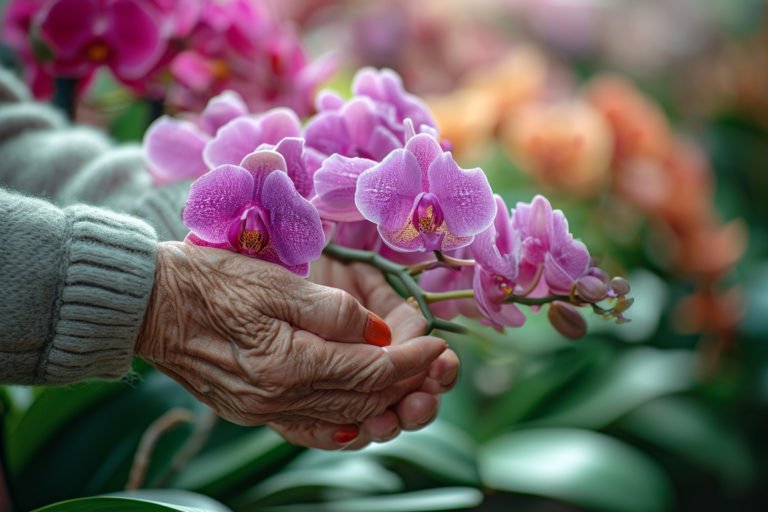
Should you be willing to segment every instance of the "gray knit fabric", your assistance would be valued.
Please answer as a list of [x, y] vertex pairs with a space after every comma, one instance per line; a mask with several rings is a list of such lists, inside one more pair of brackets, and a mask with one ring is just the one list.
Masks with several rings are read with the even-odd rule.
[[4, 293], [0, 297], [0, 382], [26, 384], [63, 384], [89, 378], [118, 378], [129, 370], [133, 347], [147, 307], [153, 284], [157, 239], [182, 239], [186, 233], [179, 214], [186, 198], [187, 183], [155, 188], [146, 172], [141, 149], [135, 145], [116, 149], [102, 133], [92, 129], [70, 127], [53, 108], [30, 102], [27, 91], [11, 74], [0, 68], [0, 188], [0, 227], [0, 282]]

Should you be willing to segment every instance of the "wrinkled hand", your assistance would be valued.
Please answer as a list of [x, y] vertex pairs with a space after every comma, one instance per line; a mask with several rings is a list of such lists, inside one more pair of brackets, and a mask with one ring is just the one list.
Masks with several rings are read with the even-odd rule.
[[[318, 283], [343, 289], [351, 294], [365, 306], [385, 319], [392, 328], [392, 344], [396, 345], [408, 342], [423, 335], [428, 324], [418, 310], [407, 304], [388, 284], [379, 270], [361, 263], [345, 264], [325, 256], [313, 263], [310, 279]], [[416, 430], [422, 428], [434, 419], [438, 412], [439, 394], [452, 389], [458, 375], [460, 361], [451, 349], [445, 351], [432, 363], [427, 371], [411, 379], [419, 383], [419, 388], [407, 394], [383, 414], [364, 421], [359, 428], [359, 436], [345, 445], [344, 449], [360, 449], [372, 441], [386, 441], [395, 437], [403, 430]], [[295, 444], [326, 449], [339, 449], [339, 444], [335, 434], [340, 431], [338, 425], [319, 422], [315, 424], [289, 424], [271, 423], [272, 427], [284, 437]]]
[[226, 419], [239, 424], [252, 425], [273, 422], [284, 426], [321, 424], [354, 425], [379, 416], [423, 384], [423, 374], [446, 348], [445, 341], [432, 337], [416, 337], [403, 344], [384, 348], [365, 343], [389, 341], [389, 330], [381, 320], [367, 310], [349, 293], [312, 283], [274, 265], [216, 249], [197, 247], [187, 243], [168, 242], [159, 245], [155, 287], [142, 331], [137, 342], [136, 354], [173, 378]]

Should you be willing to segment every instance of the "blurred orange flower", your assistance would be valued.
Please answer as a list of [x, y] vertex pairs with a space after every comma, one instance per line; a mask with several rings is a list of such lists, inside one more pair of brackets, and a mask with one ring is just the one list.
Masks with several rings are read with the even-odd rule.
[[602, 75], [591, 80], [584, 89], [584, 97], [603, 114], [613, 130], [615, 137], [614, 164], [619, 165], [631, 158], [641, 157], [654, 158], [663, 158], [668, 152], [671, 139], [671, 131], [664, 114], [658, 106], [649, 100], [628, 81], [620, 77], [612, 75]]
[[573, 101], [550, 104], [533, 104], [522, 108], [504, 124], [501, 133], [501, 141], [513, 160], [527, 173], [544, 185], [565, 190], [576, 195], [591, 195], [603, 188], [608, 179], [613, 147], [613, 137], [609, 127], [600, 113], [586, 103]]

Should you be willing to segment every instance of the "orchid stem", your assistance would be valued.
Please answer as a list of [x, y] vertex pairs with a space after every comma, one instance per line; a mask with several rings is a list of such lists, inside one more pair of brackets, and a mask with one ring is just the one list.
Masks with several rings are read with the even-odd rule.
[[425, 292], [424, 297], [427, 303], [431, 303], [449, 300], [471, 298], [475, 297], [473, 289], [465, 289], [463, 290], [458, 290], [446, 292]]
[[390, 275], [398, 279], [406, 290], [413, 298], [428, 323], [428, 333], [436, 329], [462, 334], [467, 332], [465, 327], [455, 323], [436, 318], [428, 306], [428, 302], [425, 297], [427, 293], [419, 285], [410, 272], [410, 267], [397, 264], [376, 253], [343, 247], [331, 243], [325, 247], [325, 253], [343, 262], [349, 262], [353, 261], [366, 263], [377, 268], [386, 275]]
[[516, 295], [511, 295], [505, 299], [504, 303], [513, 303], [531, 306], [542, 305], [557, 301], [570, 302], [570, 296], [566, 295], [551, 295], [543, 297], [533, 298]]
[[55, 81], [53, 102], [56, 107], [66, 116], [69, 121], [75, 121], [76, 107], [77, 88], [78, 80], [73, 78], [57, 77]]

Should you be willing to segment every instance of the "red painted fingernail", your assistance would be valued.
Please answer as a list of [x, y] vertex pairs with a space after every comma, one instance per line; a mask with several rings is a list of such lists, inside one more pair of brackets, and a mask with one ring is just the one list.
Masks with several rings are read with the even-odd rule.
[[384, 320], [373, 313], [369, 312], [368, 318], [366, 323], [364, 337], [366, 341], [370, 344], [382, 347], [387, 346], [391, 344], [391, 332], [389, 327]]
[[345, 444], [350, 442], [357, 438], [359, 434], [359, 430], [358, 427], [353, 425], [354, 426], [345, 426], [340, 428], [335, 432], [334, 437], [335, 441], [340, 444]]

